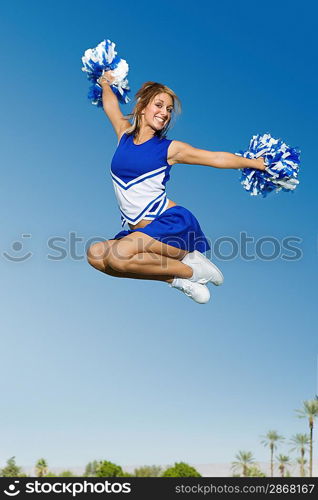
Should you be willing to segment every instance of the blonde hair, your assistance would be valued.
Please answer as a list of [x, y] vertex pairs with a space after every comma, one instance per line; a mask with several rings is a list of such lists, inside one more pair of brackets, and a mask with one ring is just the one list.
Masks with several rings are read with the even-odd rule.
[[[159, 83], [149, 81], [144, 83], [135, 96], [136, 103], [132, 113], [126, 116], [132, 119], [132, 125], [125, 132], [129, 135], [137, 136], [140, 130], [141, 122], [141, 114], [144, 109], [152, 100], [157, 95], [161, 93], [165, 93], [172, 97], [173, 103], [173, 115], [181, 113], [181, 103], [177, 95], [168, 87], [160, 83]], [[163, 129], [155, 132], [155, 136], [164, 137], [171, 125], [172, 120], [171, 118]]]

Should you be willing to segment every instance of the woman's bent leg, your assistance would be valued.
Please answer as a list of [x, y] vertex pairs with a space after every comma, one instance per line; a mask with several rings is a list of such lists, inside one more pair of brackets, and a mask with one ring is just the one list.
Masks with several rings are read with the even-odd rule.
[[165, 244], [157, 240], [142, 232], [136, 231], [112, 244], [109, 248], [109, 252], [107, 260], [108, 265], [113, 269], [122, 273], [131, 273], [141, 275], [145, 279], [149, 278], [154, 280], [154, 276], [161, 277], [161, 280], [167, 281], [169, 275], [171, 282], [174, 277], [189, 278], [193, 275], [193, 271], [191, 267], [181, 262], [181, 260], [188, 252], [170, 245]]
[[87, 254], [87, 259], [90, 265], [96, 269], [109, 275], [115, 277], [136, 279], [153, 280], [163, 281], [168, 282], [172, 282], [174, 277], [167, 274], [161, 275], [148, 275], [117, 271], [112, 268], [108, 263], [108, 258], [110, 250], [114, 243], [119, 240], [108, 240], [104, 242], [99, 242], [94, 244], [88, 249]]

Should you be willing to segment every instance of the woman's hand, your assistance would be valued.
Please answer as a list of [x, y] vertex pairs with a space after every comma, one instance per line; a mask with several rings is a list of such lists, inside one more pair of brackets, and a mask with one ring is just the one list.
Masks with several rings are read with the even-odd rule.
[[265, 163], [265, 157], [262, 156], [255, 160], [254, 160], [256, 165], [257, 165], [256, 169], [260, 170], [265, 171], [265, 170], [267, 166]]
[[107, 70], [109, 71], [104, 71], [100, 78], [97, 81], [97, 83], [103, 87], [105, 85], [110, 85], [114, 82], [115, 78], [113, 75], [111, 70]]

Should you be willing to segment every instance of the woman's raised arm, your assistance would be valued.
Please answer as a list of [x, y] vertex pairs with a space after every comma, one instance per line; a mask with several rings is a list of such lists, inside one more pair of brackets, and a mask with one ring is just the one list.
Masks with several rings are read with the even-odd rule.
[[174, 141], [170, 144], [168, 159], [170, 163], [194, 164], [226, 169], [234, 169], [251, 168], [261, 170], [265, 170], [266, 166], [262, 157], [255, 159], [248, 159], [231, 153], [223, 152], [216, 152], [204, 150], [193, 147], [189, 144], [178, 141]]
[[97, 81], [102, 88], [102, 96], [103, 108], [106, 114], [111, 122], [119, 140], [125, 130], [130, 127], [130, 123], [124, 116], [120, 109], [117, 97], [112, 90], [110, 86], [114, 79], [111, 74], [111, 72], [107, 72]]

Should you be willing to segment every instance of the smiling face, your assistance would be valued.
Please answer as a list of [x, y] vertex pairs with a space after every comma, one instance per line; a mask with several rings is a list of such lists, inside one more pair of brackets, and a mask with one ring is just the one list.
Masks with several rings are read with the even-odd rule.
[[153, 99], [146, 107], [143, 111], [143, 124], [150, 127], [156, 131], [159, 131], [166, 127], [170, 121], [174, 103], [172, 98], [169, 94], [161, 93], [156, 95]]

